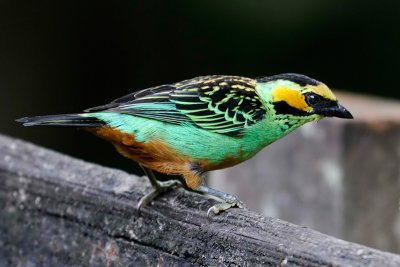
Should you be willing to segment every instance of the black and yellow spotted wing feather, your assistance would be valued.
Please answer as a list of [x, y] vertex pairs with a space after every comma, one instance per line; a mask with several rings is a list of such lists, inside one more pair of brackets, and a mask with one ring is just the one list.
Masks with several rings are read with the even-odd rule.
[[240, 136], [244, 129], [262, 119], [266, 112], [255, 89], [256, 81], [248, 78], [233, 76], [204, 76], [174, 84], [150, 88], [123, 97], [115, 100], [110, 104], [86, 110], [91, 112], [98, 111], [115, 112], [128, 114], [162, 121], [175, 124], [189, 123], [197, 127], [202, 128], [211, 132], [233, 136]]

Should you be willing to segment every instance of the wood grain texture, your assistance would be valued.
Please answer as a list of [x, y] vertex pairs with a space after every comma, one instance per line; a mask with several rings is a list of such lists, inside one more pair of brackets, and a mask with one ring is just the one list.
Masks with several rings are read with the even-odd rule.
[[140, 197], [151, 189], [145, 179], [129, 175], [123, 172], [88, 163], [21, 141], [0, 135], [0, 266], [400, 266], [400, 256], [344, 241], [273, 218], [264, 217], [251, 211], [232, 209], [209, 221], [206, 216], [206, 211], [215, 200], [180, 189], [167, 193], [142, 210], [142, 216], [138, 215], [135, 207]]

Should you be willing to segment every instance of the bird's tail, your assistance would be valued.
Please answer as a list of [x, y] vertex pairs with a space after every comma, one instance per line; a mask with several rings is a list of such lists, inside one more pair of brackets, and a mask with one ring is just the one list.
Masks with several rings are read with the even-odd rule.
[[15, 120], [21, 123], [25, 126], [53, 125], [56, 126], [64, 126], [87, 127], [99, 127], [105, 125], [104, 122], [94, 117], [90, 117], [90, 114], [62, 114], [58, 115], [37, 116], [33, 117], [26, 117]]

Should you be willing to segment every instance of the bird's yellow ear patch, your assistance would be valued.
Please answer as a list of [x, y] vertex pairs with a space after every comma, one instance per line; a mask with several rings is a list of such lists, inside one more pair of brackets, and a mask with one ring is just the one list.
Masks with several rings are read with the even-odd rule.
[[299, 110], [308, 111], [312, 110], [311, 109], [305, 100], [305, 96], [298, 91], [291, 89], [288, 88], [284, 86], [278, 86], [272, 93], [274, 102], [284, 101], [285, 102], [289, 105]]

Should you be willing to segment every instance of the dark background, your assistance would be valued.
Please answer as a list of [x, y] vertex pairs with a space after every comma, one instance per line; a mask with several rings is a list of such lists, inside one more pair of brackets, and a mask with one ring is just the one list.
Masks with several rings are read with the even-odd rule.
[[226, 1], [100, 1], [30, 1], [2, 0], [0, 4], [0, 91], [1, 132], [18, 137], [88, 160], [130, 171], [135, 169], [130, 162], [118, 156], [108, 144], [86, 133], [72, 129], [50, 128], [23, 128], [13, 120], [21, 116], [79, 112], [86, 108], [106, 103], [120, 96], [139, 89], [208, 74], [233, 74], [253, 77], [288, 72], [299, 72], [323, 81], [333, 88], [400, 99], [400, 91], [398, 87], [400, 51], [400, 1], [350, 1], [346, 0], [326, 1], [317, 0], [245, 1], [234, 0]]

